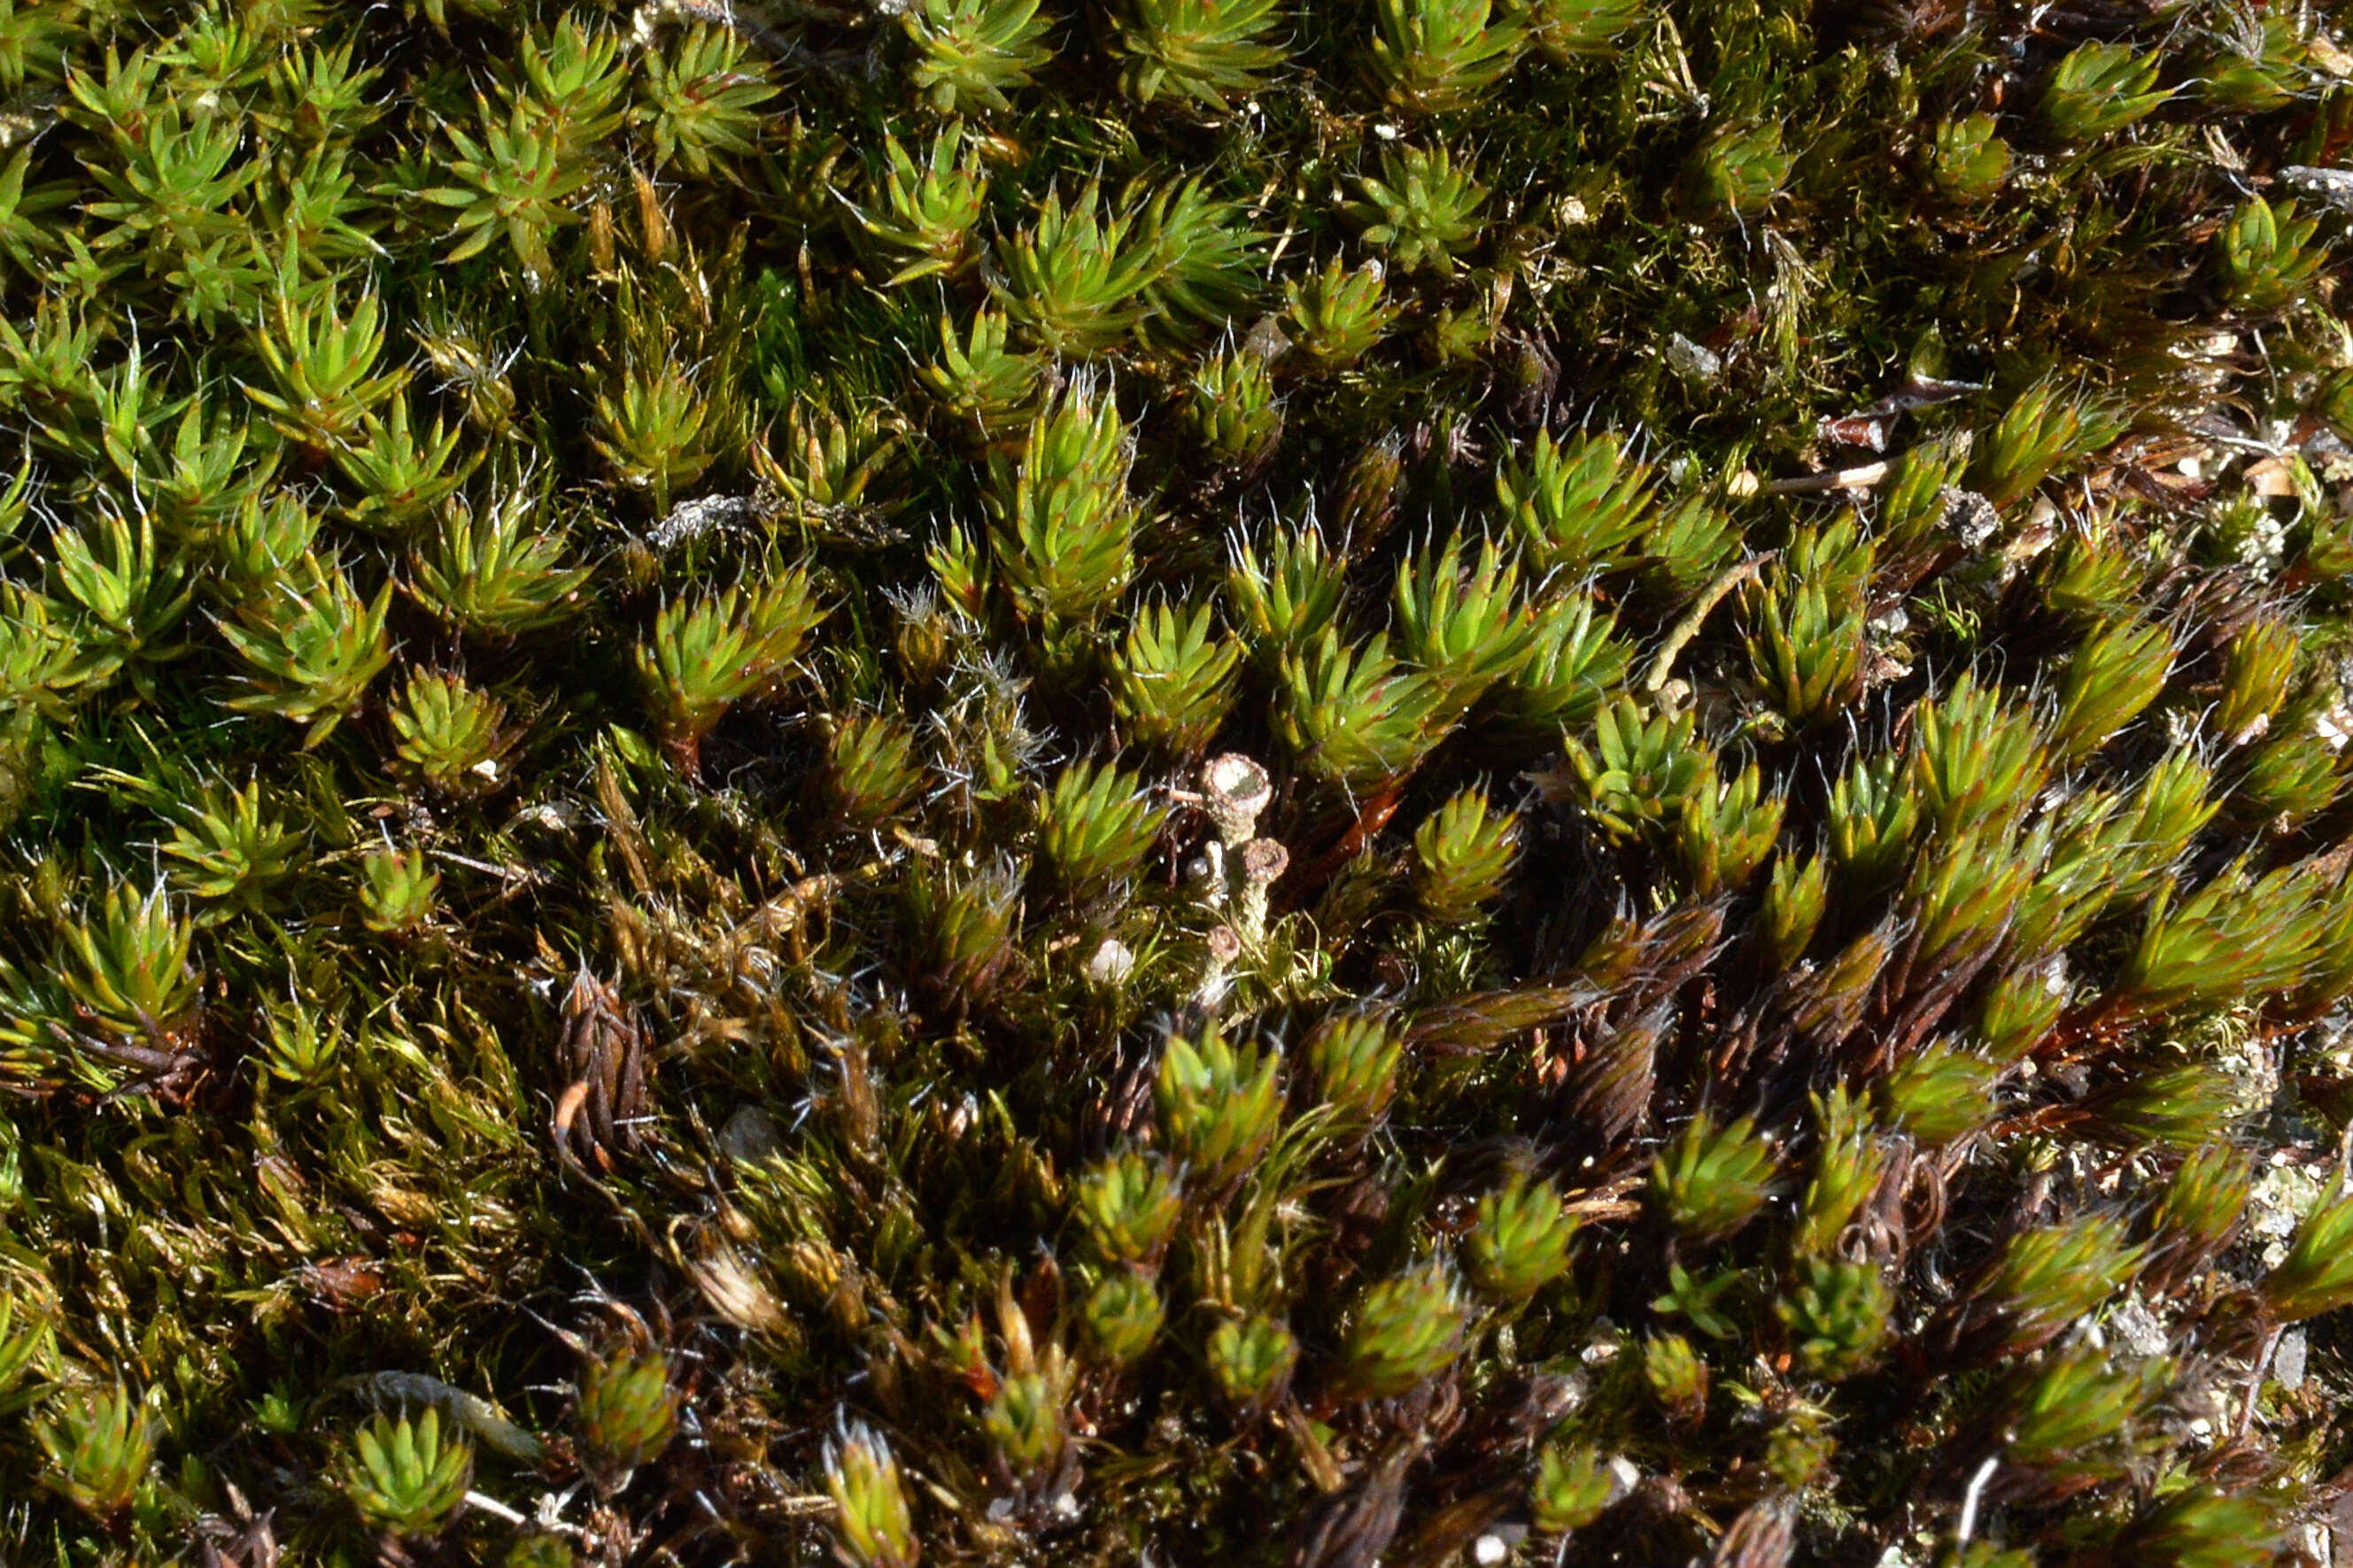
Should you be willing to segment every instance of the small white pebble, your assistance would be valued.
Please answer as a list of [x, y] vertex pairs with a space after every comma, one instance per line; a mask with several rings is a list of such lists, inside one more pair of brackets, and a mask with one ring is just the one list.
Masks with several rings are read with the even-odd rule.
[[1115, 938], [1105, 938], [1088, 961], [1085, 970], [1089, 979], [1099, 984], [1114, 985], [1127, 979], [1135, 967], [1135, 955], [1125, 944]]
[[2326, 743], [2332, 752], [2343, 752], [2348, 738], [2353, 738], [2353, 709], [2339, 701], [2314, 718], [2313, 732]]
[[1474, 1561], [1485, 1568], [1491, 1568], [1504, 1562], [1509, 1553], [1509, 1548], [1500, 1536], [1490, 1532], [1480, 1536], [1473, 1544], [1472, 1552]]
[[2274, 1352], [2272, 1370], [2274, 1377], [2285, 1391], [2294, 1392], [2301, 1387], [2306, 1374], [2308, 1344], [2305, 1331], [2296, 1328], [2283, 1335]]
[[1712, 384], [1721, 377], [1725, 366], [1721, 356], [1682, 333], [1673, 333], [1669, 336], [1664, 351], [1664, 356], [1670, 367], [1678, 374], [1705, 384]]

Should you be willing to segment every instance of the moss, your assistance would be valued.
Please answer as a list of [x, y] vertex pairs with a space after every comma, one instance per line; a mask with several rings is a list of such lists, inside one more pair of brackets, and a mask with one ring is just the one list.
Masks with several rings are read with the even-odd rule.
[[[0, 1491], [24, 1562], [1198, 1563], [2256, 1563], [2327, 1508], [2347, 1458], [2341, 1124], [2348, 933], [2345, 221], [2313, 182], [2353, 141], [2338, 24], [2200, 1], [2037, 15], [1831, 0], [1147, 0], [712, 7], [695, 0], [408, 0], [405, 6], [0, 0]], [[2281, 1330], [2304, 1373], [2248, 1384]]]

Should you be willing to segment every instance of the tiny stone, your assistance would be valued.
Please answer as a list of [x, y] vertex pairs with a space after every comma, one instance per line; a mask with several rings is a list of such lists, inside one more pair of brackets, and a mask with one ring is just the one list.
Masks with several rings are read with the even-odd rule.
[[2152, 1358], [2165, 1353], [2169, 1344], [2169, 1335], [2166, 1325], [2146, 1301], [2136, 1296], [2128, 1299], [2112, 1316], [2111, 1325], [2117, 1338], [2137, 1355]]
[[1099, 984], [1114, 985], [1125, 981], [1133, 972], [1135, 964], [1134, 953], [1117, 938], [1105, 938], [1088, 961], [1085, 970], [1089, 979]]
[[1713, 384], [1721, 378], [1725, 368], [1721, 356], [1680, 332], [1669, 337], [1664, 355], [1669, 366], [1681, 375], [1704, 384]]
[[2274, 1352], [2272, 1372], [2274, 1378], [2285, 1391], [2295, 1392], [2305, 1380], [2307, 1366], [2308, 1342], [2306, 1331], [2299, 1327], [2284, 1333]]
[[739, 1108], [723, 1124], [719, 1136], [720, 1147], [730, 1158], [740, 1163], [754, 1163], [775, 1156], [782, 1150], [781, 1137], [773, 1119], [758, 1106], [747, 1105]]
[[1939, 500], [1943, 509], [1939, 525], [1957, 539], [1964, 548], [1974, 550], [1982, 546], [2000, 531], [2000, 515], [1989, 501], [1980, 495], [1948, 486], [1940, 493]]
[[1528, 1527], [1523, 1523], [1505, 1521], [1493, 1526], [1481, 1537], [1482, 1543], [1491, 1541], [1499, 1543], [1503, 1555], [1506, 1556], [1525, 1540], [1529, 1532]]
[[1291, 339], [1284, 332], [1278, 319], [1271, 314], [1261, 317], [1246, 336], [1241, 343], [1241, 352], [1256, 356], [1263, 363], [1271, 364], [1282, 358], [1293, 346]]
[[2339, 700], [2314, 718], [2313, 731], [2334, 752], [2342, 752], [2349, 736], [2353, 738], [2353, 710]]

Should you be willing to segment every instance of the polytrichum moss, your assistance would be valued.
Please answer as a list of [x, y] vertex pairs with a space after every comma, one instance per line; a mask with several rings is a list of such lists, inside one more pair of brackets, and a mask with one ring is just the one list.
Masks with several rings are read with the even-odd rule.
[[2353, 353], [2341, 292], [2353, 54], [2327, 7], [2117, 0], [2062, 11], [1855, 0], [867, 0], [765, 5], [594, 0], [0, 0], [0, 1556], [28, 1563], [955, 1563], [2194, 1565], [2327, 1561], [2348, 1460], [2347, 1172]]

